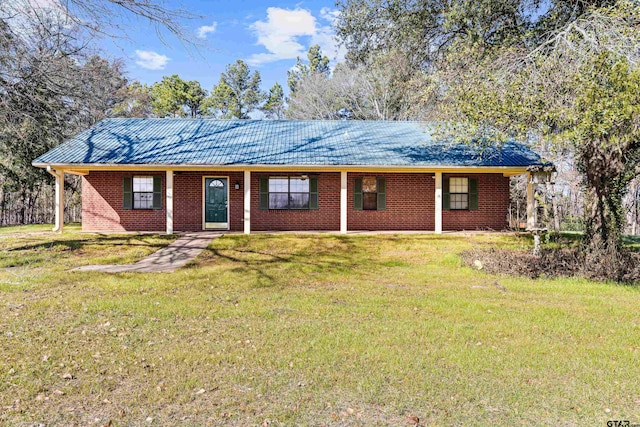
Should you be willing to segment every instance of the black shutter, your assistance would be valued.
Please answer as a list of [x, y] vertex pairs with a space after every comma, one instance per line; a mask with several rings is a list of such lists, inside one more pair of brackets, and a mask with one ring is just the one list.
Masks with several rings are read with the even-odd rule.
[[357, 210], [362, 210], [363, 208], [362, 184], [362, 178], [355, 178], [354, 183], [354, 209]]
[[384, 178], [377, 178], [377, 210], [385, 210], [386, 208], [386, 179]]
[[153, 177], [153, 196], [152, 209], [162, 209], [162, 176], [157, 175]]
[[442, 184], [442, 209], [445, 210], [450, 210], [450, 197], [449, 178], [444, 176], [443, 175]]
[[309, 210], [315, 210], [319, 209], [318, 186], [318, 177], [310, 177], [309, 180]]
[[133, 197], [132, 190], [132, 176], [124, 176], [123, 179], [123, 209], [128, 210], [132, 209], [132, 201]]
[[268, 177], [260, 177], [259, 182], [260, 204], [260, 210], [269, 210], [269, 184]]
[[478, 185], [477, 178], [469, 178], [469, 210], [478, 210]]

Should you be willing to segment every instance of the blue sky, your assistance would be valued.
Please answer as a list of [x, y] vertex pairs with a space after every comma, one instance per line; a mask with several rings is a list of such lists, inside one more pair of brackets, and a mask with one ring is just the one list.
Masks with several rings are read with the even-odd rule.
[[296, 56], [306, 57], [306, 51], [310, 45], [318, 43], [326, 54], [334, 62], [343, 58], [345, 49], [338, 47], [333, 36], [332, 23], [337, 13], [333, 0], [287, 1], [264, 2], [257, 0], [196, 0], [183, 4], [168, 2], [170, 6], [185, 9], [200, 17], [182, 22], [190, 39], [198, 45], [196, 49], [186, 46], [176, 37], [163, 33], [164, 42], [156, 32], [154, 26], [142, 20], [134, 19], [121, 23], [127, 30], [127, 38], [117, 39], [105, 38], [99, 41], [99, 46], [107, 57], [124, 59], [128, 78], [152, 85], [166, 75], [178, 74], [182, 78], [188, 80], [198, 80], [208, 92], [216, 84], [226, 65], [242, 59], [249, 63], [252, 69], [258, 69], [261, 75], [263, 89], [267, 90], [277, 81], [286, 88], [286, 72], [295, 64]]

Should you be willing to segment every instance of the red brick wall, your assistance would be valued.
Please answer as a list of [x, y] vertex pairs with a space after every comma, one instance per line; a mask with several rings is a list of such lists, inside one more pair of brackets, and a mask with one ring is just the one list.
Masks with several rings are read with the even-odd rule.
[[[174, 172], [174, 231], [202, 231], [203, 198], [203, 176], [228, 177], [229, 193], [229, 218], [231, 231], [243, 231], [243, 181], [243, 172], [229, 172], [207, 171], [205, 172]], [[240, 182], [240, 190], [235, 189], [235, 182]]]
[[443, 230], [448, 231], [452, 231], [486, 229], [503, 230], [507, 228], [507, 217], [509, 205], [509, 178], [505, 177], [501, 174], [447, 174], [448, 177], [474, 177], [478, 179], [478, 210], [469, 211], [465, 210], [455, 210], [443, 211]]
[[[272, 231], [321, 230], [338, 231], [340, 227], [340, 173], [318, 173], [318, 190], [319, 210], [261, 210], [259, 203], [259, 177], [268, 175], [253, 172], [251, 176], [251, 231]], [[300, 176], [302, 173], [283, 173], [276, 176]]]
[[[363, 230], [434, 230], [434, 203], [435, 181], [431, 173], [390, 173], [372, 174], [348, 173], [348, 229], [352, 231]], [[161, 210], [122, 210], [123, 176], [140, 174], [135, 172], [93, 171], [82, 179], [83, 231], [165, 231], [165, 172], [144, 173], [144, 175], [163, 175], [163, 205]], [[253, 231], [324, 230], [337, 231], [340, 227], [340, 173], [318, 173], [319, 210], [259, 210], [259, 177], [265, 175], [254, 172], [251, 179], [251, 227]], [[174, 172], [174, 231], [198, 231], [202, 229], [202, 176], [220, 176], [229, 178], [230, 230], [243, 231], [243, 172]], [[456, 176], [478, 177], [479, 210], [473, 211], [443, 211], [443, 230], [449, 231], [458, 230], [492, 229], [499, 230], [506, 228], [509, 202], [509, 179], [499, 174], [468, 174]], [[382, 211], [357, 211], [353, 209], [354, 178], [364, 176], [386, 177], [387, 190], [387, 209]], [[235, 191], [234, 182], [239, 182], [241, 188]]]
[[[434, 230], [435, 204], [435, 186], [434, 173], [380, 173], [376, 174], [348, 173], [348, 211], [347, 215], [348, 221], [348, 230]], [[354, 210], [354, 179], [366, 176], [386, 177], [386, 209], [378, 211], [368, 210]]]
[[[148, 172], [104, 171], [92, 171], [82, 178], [82, 231], [166, 231], [166, 209], [164, 197], [165, 191], [165, 172]], [[162, 192], [163, 196], [162, 209], [157, 210], [145, 209], [127, 210], [123, 209], [123, 179], [124, 175], [143, 175], [147, 176], [162, 175]]]

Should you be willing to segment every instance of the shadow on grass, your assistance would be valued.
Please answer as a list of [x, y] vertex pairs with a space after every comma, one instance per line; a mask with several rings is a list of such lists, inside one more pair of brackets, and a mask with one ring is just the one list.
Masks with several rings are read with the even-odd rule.
[[[86, 253], [91, 257], [117, 256], [126, 253], [126, 248], [149, 248], [152, 253], [166, 246], [174, 240], [174, 236], [158, 235], [108, 235], [87, 236], [87, 238], [71, 238], [66, 240], [57, 236], [36, 243], [32, 243], [6, 249], [0, 252], [0, 268], [33, 267], [42, 262], [49, 262], [64, 257], [78, 257], [85, 254], [84, 249], [93, 246], [94, 250], [88, 249]], [[151, 237], [153, 241], [144, 238]]]
[[[65, 246], [70, 250], [79, 250], [88, 245], [119, 246], [141, 246], [161, 248], [175, 240], [172, 236], [164, 235], [147, 235], [154, 238], [163, 240], [163, 242], [152, 243], [142, 241], [141, 235], [121, 236], [103, 236], [94, 238], [84, 239], [58, 240], [51, 240], [39, 243], [31, 244], [8, 249], [8, 252], [25, 251], [44, 249], [48, 249], [54, 246]], [[135, 238], [138, 242], [131, 243]]]
[[[236, 265], [233, 272], [246, 273], [252, 272], [257, 276], [258, 286], [263, 287], [277, 286], [277, 279], [269, 271], [280, 265], [306, 271], [322, 272], [327, 274], [348, 272], [363, 264], [363, 253], [351, 239], [341, 236], [295, 236], [296, 240], [306, 242], [303, 246], [289, 253], [271, 253], [249, 247], [251, 240], [237, 240], [229, 247], [219, 248], [210, 246], [204, 250], [214, 258], [228, 261]], [[261, 237], [261, 240], [277, 239], [277, 236]], [[328, 259], [331, 257], [340, 259]]]

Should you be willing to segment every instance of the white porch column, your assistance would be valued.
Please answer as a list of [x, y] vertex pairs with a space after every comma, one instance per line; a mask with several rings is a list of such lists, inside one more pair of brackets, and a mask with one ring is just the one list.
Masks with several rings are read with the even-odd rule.
[[52, 231], [61, 233], [63, 232], [64, 224], [64, 197], [65, 193], [64, 186], [64, 171], [53, 171], [49, 170], [55, 177], [55, 225]]
[[166, 173], [166, 234], [173, 234], [173, 217], [174, 207], [173, 198], [174, 178], [172, 170], [167, 170]]
[[534, 185], [531, 181], [530, 175], [528, 176], [527, 189], [527, 229], [535, 228], [536, 222], [536, 214], [534, 192]]
[[347, 204], [347, 171], [340, 171], [341, 179], [340, 202], [340, 234], [347, 234], [347, 211], [348, 213]]
[[244, 174], [244, 234], [250, 234], [251, 230], [250, 212], [251, 208], [251, 172], [245, 169]]
[[435, 225], [434, 230], [436, 234], [442, 234], [442, 209], [443, 205], [442, 194], [442, 172], [436, 172], [435, 175]]

